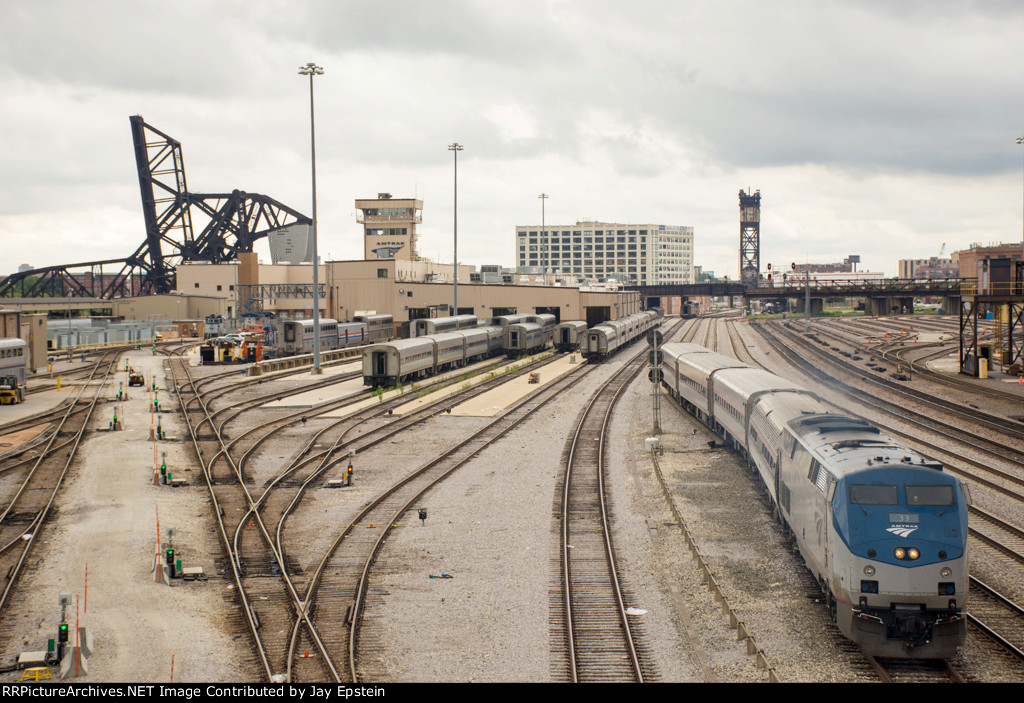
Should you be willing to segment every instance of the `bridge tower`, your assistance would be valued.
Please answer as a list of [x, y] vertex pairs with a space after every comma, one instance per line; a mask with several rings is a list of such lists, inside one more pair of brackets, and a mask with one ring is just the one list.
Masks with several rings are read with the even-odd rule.
[[740, 225], [740, 282], [745, 287], [753, 287], [758, 285], [760, 268], [759, 261], [760, 237], [760, 205], [761, 197], [759, 189], [752, 196], [748, 189], [746, 193], [741, 189], [739, 193]]

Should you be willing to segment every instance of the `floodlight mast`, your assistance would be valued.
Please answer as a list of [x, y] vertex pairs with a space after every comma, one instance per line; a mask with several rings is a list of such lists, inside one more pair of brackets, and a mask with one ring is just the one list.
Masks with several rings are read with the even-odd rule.
[[311, 158], [312, 180], [312, 250], [313, 324], [314, 332], [313, 347], [313, 362], [312, 375], [322, 374], [320, 355], [320, 348], [321, 344], [320, 335], [318, 258], [317, 249], [317, 207], [316, 184], [315, 138], [313, 77], [324, 73], [323, 68], [310, 61], [304, 67], [300, 67], [298, 73], [309, 77], [310, 89]]

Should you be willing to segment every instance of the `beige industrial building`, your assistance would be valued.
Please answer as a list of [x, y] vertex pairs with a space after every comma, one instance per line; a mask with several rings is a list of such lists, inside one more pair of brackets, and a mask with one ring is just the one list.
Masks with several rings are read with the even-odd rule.
[[[399, 335], [410, 320], [451, 315], [454, 295], [451, 265], [426, 261], [390, 260], [330, 261], [320, 265], [319, 277], [324, 291], [320, 311], [325, 317], [342, 320], [367, 312], [393, 315]], [[242, 254], [238, 262], [219, 264], [194, 264], [177, 267], [178, 292], [222, 297], [228, 318], [255, 302], [255, 308], [281, 315], [300, 318], [313, 316], [310, 297], [296, 297], [302, 286], [311, 286], [312, 265], [259, 265], [255, 254]], [[590, 325], [609, 319], [615, 319], [642, 310], [638, 292], [599, 288], [528, 285], [470, 283], [473, 266], [459, 265], [458, 314], [473, 314], [479, 317], [516, 313], [551, 313], [561, 320], [587, 320]], [[254, 295], [260, 296], [257, 302], [244, 299]]]
[[[469, 313], [481, 318], [516, 313], [553, 313], [559, 321], [584, 320], [590, 325], [638, 312], [642, 309], [640, 293], [620, 290], [615, 284], [589, 286], [569, 285], [553, 272], [526, 272], [493, 276], [470, 265], [458, 265], [458, 311], [454, 311], [455, 266], [430, 261], [417, 253], [416, 225], [421, 222], [422, 200], [396, 198], [381, 192], [376, 199], [357, 199], [358, 222], [363, 225], [364, 260], [319, 263], [318, 278], [321, 285], [320, 313], [329, 319], [348, 320], [360, 313], [392, 314], [398, 336], [406, 335], [410, 320]], [[214, 314], [234, 319], [247, 312], [264, 311], [295, 318], [312, 318], [312, 262], [261, 264], [256, 253], [240, 253], [237, 261], [218, 264], [186, 262], [176, 267], [176, 288], [171, 295], [144, 296], [103, 301], [84, 298], [50, 298], [42, 309], [39, 300], [10, 299], [4, 303], [21, 310], [102, 310], [106, 314], [136, 320], [201, 320]], [[291, 260], [305, 255], [301, 232], [290, 232], [281, 247]], [[693, 269], [682, 250], [670, 258], [688, 271]], [[687, 251], [692, 241], [692, 229], [687, 240]]]

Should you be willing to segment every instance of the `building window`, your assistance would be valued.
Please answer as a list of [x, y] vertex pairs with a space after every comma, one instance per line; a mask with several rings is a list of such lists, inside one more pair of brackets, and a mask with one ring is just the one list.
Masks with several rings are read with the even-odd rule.
[[378, 278], [387, 278], [388, 276], [388, 270], [385, 268], [381, 268], [377, 269], [377, 274]]
[[197, 282], [195, 283], [194, 284], [194, 288], [199, 288], [199, 283]]
[[217, 285], [216, 288], [217, 291], [222, 291], [222, 285]]

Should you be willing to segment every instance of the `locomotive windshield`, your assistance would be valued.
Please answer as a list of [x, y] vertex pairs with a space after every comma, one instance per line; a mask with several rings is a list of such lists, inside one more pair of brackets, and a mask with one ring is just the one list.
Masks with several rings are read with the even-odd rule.
[[850, 484], [850, 503], [864, 505], [899, 505], [897, 485]]
[[907, 485], [905, 489], [906, 501], [907, 506], [954, 506], [954, 496], [953, 487], [949, 485]]

